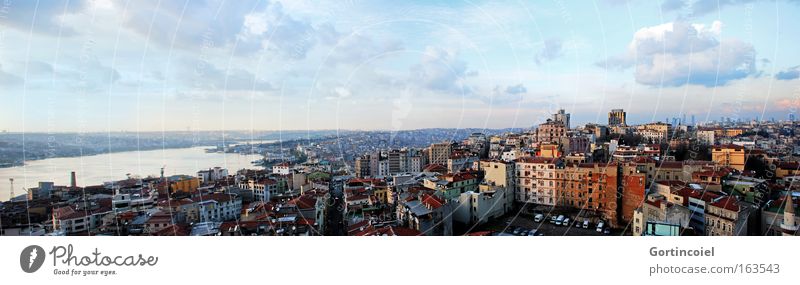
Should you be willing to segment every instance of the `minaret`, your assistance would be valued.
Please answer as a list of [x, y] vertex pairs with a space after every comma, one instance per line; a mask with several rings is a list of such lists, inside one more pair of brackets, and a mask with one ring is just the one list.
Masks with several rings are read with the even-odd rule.
[[792, 190], [788, 190], [785, 199], [786, 199], [785, 204], [783, 216], [783, 221], [781, 225], [782, 233], [783, 231], [783, 236], [794, 236], [798, 231], [798, 225], [795, 219], [795, 212], [794, 205], [792, 199]]
[[13, 201], [14, 195], [14, 180], [13, 178], [9, 178], [10, 184], [10, 196], [9, 201]]

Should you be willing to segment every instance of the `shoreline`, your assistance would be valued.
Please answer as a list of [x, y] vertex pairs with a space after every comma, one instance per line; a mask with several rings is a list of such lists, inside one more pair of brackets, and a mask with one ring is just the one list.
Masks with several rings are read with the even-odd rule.
[[86, 157], [102, 155], [106, 155], [122, 153], [131, 152], [141, 152], [146, 151], [165, 150], [185, 149], [198, 148], [208, 148], [214, 146], [205, 145], [200, 146], [178, 147], [147, 148], [145, 149], [119, 150], [121, 151], [106, 152], [102, 152], [90, 154], [78, 155], [68, 155], [48, 157], [33, 159], [29, 159], [21, 163], [12, 163], [9, 165], [0, 165], [0, 169], [4, 169], [25, 166], [29, 162], [51, 159], [67, 158]]

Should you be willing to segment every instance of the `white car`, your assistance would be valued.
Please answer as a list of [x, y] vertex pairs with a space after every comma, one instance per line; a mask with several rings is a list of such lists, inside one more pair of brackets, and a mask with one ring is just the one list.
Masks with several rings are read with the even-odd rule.
[[570, 221], [571, 220], [567, 217], [566, 216], [562, 222], [562, 225], [565, 226], [567, 226], [568, 228]]
[[604, 222], [602, 221], [601, 221], [597, 224], [596, 231], [596, 232], [601, 233], [603, 230], [604, 226]]
[[536, 222], [540, 222], [544, 219], [544, 215], [542, 214], [536, 214], [534, 218], [535, 223]]

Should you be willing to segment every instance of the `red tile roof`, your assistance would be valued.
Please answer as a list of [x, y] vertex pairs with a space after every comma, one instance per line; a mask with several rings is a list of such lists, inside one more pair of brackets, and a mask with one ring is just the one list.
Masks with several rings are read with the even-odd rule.
[[208, 194], [191, 198], [194, 202], [208, 201], [212, 200], [216, 201], [220, 203], [224, 203], [229, 201], [233, 199], [233, 195], [221, 193], [214, 193], [212, 194]]
[[559, 158], [539, 157], [522, 157], [515, 160], [516, 162], [525, 163], [555, 163], [558, 159]]
[[424, 194], [423, 193], [421, 202], [427, 206], [431, 209], [437, 209], [443, 206], [444, 202], [439, 198], [433, 195]]
[[739, 212], [740, 208], [738, 202], [736, 198], [730, 196], [726, 196], [726, 197], [721, 198], [715, 202], [711, 203], [713, 206], [726, 209], [731, 211], [738, 212]]
[[315, 208], [317, 199], [312, 195], [305, 194], [289, 201], [288, 204], [297, 206], [299, 210], [300, 209], [311, 209]]
[[444, 173], [448, 171], [447, 167], [444, 166], [439, 164], [428, 164], [423, 170], [423, 172], [437, 172]]

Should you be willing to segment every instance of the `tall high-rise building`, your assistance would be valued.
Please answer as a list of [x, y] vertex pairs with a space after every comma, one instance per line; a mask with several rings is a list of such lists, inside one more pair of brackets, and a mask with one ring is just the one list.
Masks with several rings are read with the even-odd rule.
[[370, 159], [370, 155], [362, 155], [364, 156], [357, 157], [355, 161], [355, 173], [356, 177], [360, 178], [369, 177], [371, 176]]
[[565, 109], [559, 109], [558, 112], [552, 115], [552, 121], [562, 123], [567, 130], [571, 129], [570, 128], [570, 115], [569, 113], [565, 113]]
[[613, 109], [609, 112], [608, 117], [608, 125], [611, 126], [625, 126], [626, 124], [626, 112], [622, 109]]
[[429, 163], [434, 164], [447, 165], [447, 160], [449, 159], [452, 152], [452, 144], [449, 142], [445, 142], [441, 143], [435, 143], [430, 146], [429, 155]]

